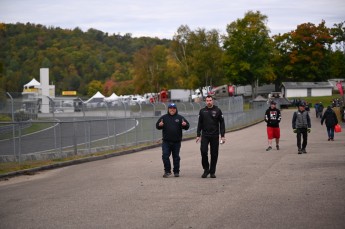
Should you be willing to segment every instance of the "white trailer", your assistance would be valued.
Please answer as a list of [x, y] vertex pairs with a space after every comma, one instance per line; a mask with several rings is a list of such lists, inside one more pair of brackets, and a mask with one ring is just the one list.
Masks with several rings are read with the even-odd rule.
[[171, 102], [187, 102], [191, 101], [191, 95], [195, 93], [191, 90], [187, 89], [171, 89], [167, 92], [169, 92], [169, 98]]

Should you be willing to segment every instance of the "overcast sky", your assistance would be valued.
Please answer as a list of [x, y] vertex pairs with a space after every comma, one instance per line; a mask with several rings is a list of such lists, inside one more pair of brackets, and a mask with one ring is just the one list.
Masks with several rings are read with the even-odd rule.
[[245, 13], [249, 11], [259, 11], [268, 17], [267, 25], [272, 35], [289, 32], [297, 28], [297, 25], [308, 22], [318, 25], [325, 19], [327, 27], [333, 27], [333, 24], [345, 21], [345, 0], [220, 0], [107, 0], [8, 0], [0, 0], [0, 22], [7, 23], [28, 23], [41, 24], [47, 26], [59, 27], [63, 29], [73, 29], [78, 27], [84, 31], [93, 28], [111, 34], [122, 34], [131, 33], [133, 37], [145, 36], [172, 39], [179, 26], [187, 24], [192, 31], [198, 28], [216, 29], [224, 33], [228, 24], [244, 17]]

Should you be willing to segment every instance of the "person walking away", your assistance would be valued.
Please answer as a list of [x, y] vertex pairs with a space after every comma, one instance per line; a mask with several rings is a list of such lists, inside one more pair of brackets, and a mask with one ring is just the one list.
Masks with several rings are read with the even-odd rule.
[[319, 116], [317, 117], [322, 118], [324, 107], [322, 103], [323, 102], [320, 102], [318, 108], [318, 114]]
[[318, 111], [319, 107], [319, 103], [317, 103], [314, 105], [316, 117], [317, 119], [319, 116]]
[[279, 124], [281, 120], [281, 114], [280, 110], [276, 108], [276, 103], [275, 101], [271, 101], [270, 106], [266, 111], [265, 114], [265, 121], [267, 124], [268, 147], [266, 150], [267, 151], [273, 150], [272, 149], [272, 144], [273, 138], [275, 138], [276, 144], [276, 149], [279, 150], [279, 149], [280, 129]]
[[175, 177], [179, 177], [180, 169], [180, 152], [182, 137], [182, 130], [188, 130], [190, 125], [188, 121], [182, 116], [178, 114], [177, 106], [173, 103], [168, 105], [168, 112], [159, 118], [156, 123], [156, 127], [158, 130], [162, 130], [162, 157], [164, 168], [164, 173], [163, 177], [168, 178], [171, 174], [171, 167], [170, 156], [172, 153], [173, 163], [173, 171]]
[[328, 137], [328, 141], [334, 141], [334, 131], [335, 127], [338, 123], [338, 121], [337, 117], [335, 113], [332, 109], [331, 106], [328, 106], [322, 117], [321, 121], [321, 125], [323, 125], [324, 121], [325, 121]]
[[[292, 120], [292, 124], [293, 132], [297, 134], [297, 140], [298, 154], [307, 153], [306, 148], [308, 139], [308, 135], [311, 131], [311, 123], [309, 114], [305, 109], [305, 104], [301, 103], [298, 108], [298, 110], [294, 112]], [[301, 137], [303, 137], [303, 142], [301, 142]]]
[[[216, 178], [215, 172], [218, 159], [219, 149], [219, 134], [221, 137], [221, 144], [225, 143], [225, 127], [224, 118], [221, 109], [214, 105], [212, 96], [208, 95], [206, 98], [206, 107], [202, 108], [199, 112], [198, 124], [197, 129], [197, 135], [196, 142], [198, 143], [201, 137], [201, 143], [200, 148], [202, 161], [202, 165], [204, 172], [201, 177], [206, 178], [210, 174], [210, 178]], [[209, 163], [208, 156], [208, 145], [210, 145], [210, 154], [211, 158]]]

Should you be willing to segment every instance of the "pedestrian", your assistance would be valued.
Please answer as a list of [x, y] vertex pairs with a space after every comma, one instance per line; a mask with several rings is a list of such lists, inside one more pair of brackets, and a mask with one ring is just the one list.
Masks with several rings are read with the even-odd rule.
[[325, 121], [328, 137], [328, 141], [334, 141], [334, 129], [337, 124], [338, 124], [338, 120], [336, 115], [334, 111], [332, 110], [331, 106], [328, 106], [322, 117], [321, 121], [321, 125], [323, 125], [324, 121]]
[[324, 107], [322, 103], [323, 102], [319, 102], [318, 111], [318, 117], [321, 118], [322, 118]]
[[171, 174], [171, 168], [170, 155], [172, 155], [173, 163], [173, 171], [175, 177], [179, 177], [180, 169], [180, 152], [182, 137], [182, 130], [188, 130], [190, 125], [188, 121], [182, 116], [178, 114], [177, 106], [173, 103], [168, 105], [168, 112], [159, 118], [156, 123], [156, 127], [158, 130], [162, 130], [162, 157], [164, 168], [164, 173], [163, 177], [168, 178]]
[[[196, 142], [198, 143], [201, 137], [201, 143], [200, 147], [202, 162], [202, 166], [204, 171], [201, 177], [206, 178], [210, 174], [210, 178], [216, 178], [215, 172], [218, 159], [219, 143], [225, 143], [225, 127], [224, 118], [222, 112], [220, 108], [213, 104], [214, 102], [212, 96], [208, 95], [206, 98], [206, 106], [199, 111], [199, 116], [198, 121]], [[211, 158], [209, 163], [208, 156], [208, 145], [210, 145], [210, 156]], [[221, 137], [221, 142], [219, 142], [219, 134]]]
[[275, 101], [271, 101], [270, 106], [266, 111], [265, 114], [265, 121], [267, 124], [268, 147], [266, 150], [267, 151], [273, 150], [272, 149], [272, 143], [274, 137], [275, 139], [276, 145], [276, 149], [279, 150], [279, 149], [280, 129], [279, 124], [281, 120], [281, 114], [280, 110], [276, 108], [276, 103]]
[[316, 118], [318, 118], [319, 117], [318, 112], [319, 107], [319, 103], [315, 103], [314, 107], [315, 109]]
[[[304, 103], [300, 103], [297, 111], [294, 112], [292, 120], [292, 124], [293, 132], [297, 134], [297, 140], [298, 154], [307, 153], [306, 148], [308, 139], [308, 135], [311, 131], [311, 123], [309, 114], [305, 109], [305, 105]], [[301, 144], [301, 137], [303, 137], [303, 141]]]

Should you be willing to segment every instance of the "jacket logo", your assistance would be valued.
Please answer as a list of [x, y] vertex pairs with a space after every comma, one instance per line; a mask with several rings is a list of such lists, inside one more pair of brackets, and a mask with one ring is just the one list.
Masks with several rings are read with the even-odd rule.
[[176, 120], [174, 121], [178, 123], [179, 121], [179, 119], [174, 119]]

